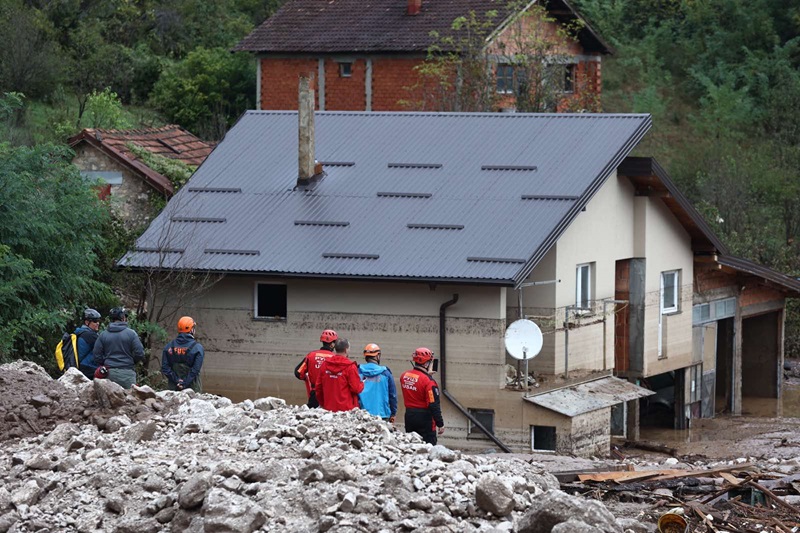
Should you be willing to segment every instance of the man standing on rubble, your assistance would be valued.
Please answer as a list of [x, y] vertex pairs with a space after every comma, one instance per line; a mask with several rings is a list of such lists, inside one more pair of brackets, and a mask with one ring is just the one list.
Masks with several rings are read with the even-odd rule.
[[107, 378], [128, 390], [135, 384], [137, 378], [134, 365], [144, 359], [144, 351], [143, 346], [136, 332], [128, 327], [127, 318], [127, 310], [122, 307], [116, 307], [111, 310], [109, 315], [112, 321], [106, 330], [98, 337], [93, 350], [93, 356], [95, 364], [108, 369]]
[[320, 368], [325, 360], [333, 356], [333, 347], [334, 343], [338, 338], [338, 334], [333, 329], [325, 329], [319, 338], [323, 345], [320, 349], [309, 352], [295, 369], [294, 372], [296, 378], [305, 382], [308, 398], [308, 407], [315, 408], [320, 406], [315, 393], [315, 387]]
[[443, 434], [445, 429], [440, 404], [438, 384], [432, 378], [430, 374], [430, 368], [433, 362], [433, 354], [431, 350], [421, 346], [413, 354], [413, 369], [405, 372], [401, 375], [400, 381], [405, 407], [405, 427], [407, 433], [415, 432], [422, 436], [424, 441], [434, 445], [437, 443], [437, 427], [439, 435]]
[[167, 378], [170, 390], [182, 390], [190, 388], [199, 393], [202, 392], [200, 373], [204, 358], [204, 347], [195, 340], [196, 323], [192, 317], [186, 316], [180, 318], [177, 324], [178, 336], [165, 347], [162, 354], [162, 374]]
[[324, 361], [319, 370], [315, 387], [316, 397], [321, 407], [329, 411], [348, 411], [359, 407], [359, 394], [364, 390], [364, 385], [359, 375], [356, 362], [349, 359], [349, 351], [350, 345], [347, 339], [338, 338], [334, 344], [335, 354]]
[[381, 351], [377, 344], [371, 343], [366, 345], [363, 352], [366, 362], [358, 367], [359, 374], [364, 382], [364, 389], [359, 396], [361, 407], [373, 415], [377, 416], [394, 424], [397, 408], [397, 398], [396, 389], [392, 373], [388, 367], [380, 365]]

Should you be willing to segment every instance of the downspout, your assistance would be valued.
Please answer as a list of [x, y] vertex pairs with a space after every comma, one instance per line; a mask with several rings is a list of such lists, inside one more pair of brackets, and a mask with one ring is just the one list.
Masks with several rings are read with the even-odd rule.
[[446, 382], [446, 338], [445, 317], [446, 309], [456, 303], [459, 298], [458, 294], [453, 294], [453, 298], [440, 306], [439, 320], [440, 336], [440, 369], [441, 393], [473, 424], [480, 430], [502, 450], [507, 453], [512, 453], [512, 450], [489, 431], [465, 408], [448, 392]]

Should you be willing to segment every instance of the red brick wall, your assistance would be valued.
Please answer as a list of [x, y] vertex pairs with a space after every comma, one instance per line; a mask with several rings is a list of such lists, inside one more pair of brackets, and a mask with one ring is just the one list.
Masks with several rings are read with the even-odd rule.
[[403, 106], [398, 102], [405, 101], [420, 102], [422, 98], [421, 91], [414, 92], [407, 89], [416, 84], [417, 74], [414, 68], [422, 62], [422, 58], [375, 58], [372, 65], [372, 111], [399, 111], [418, 108], [415, 106]]
[[298, 81], [301, 76], [313, 76], [312, 88], [318, 93], [317, 81], [318, 63], [316, 59], [304, 58], [297, 59], [291, 58], [261, 58], [261, 109], [274, 110], [296, 110], [298, 106]]
[[[422, 62], [423, 58], [379, 57], [372, 60], [372, 111], [399, 111], [411, 109], [427, 109], [423, 99], [424, 90], [418, 87], [412, 90], [418, 79], [417, 72], [413, 69]], [[297, 109], [298, 80], [301, 75], [312, 76], [314, 80], [313, 87], [318, 96], [318, 58], [261, 58], [261, 108], [276, 110]], [[366, 110], [366, 60], [362, 58], [353, 61], [351, 78], [339, 77], [339, 63], [329, 57], [325, 62], [325, 110]], [[575, 70], [576, 95], [565, 97], [558, 111], [572, 111], [581, 109], [596, 110], [593, 104], [598, 104], [602, 84], [601, 77], [601, 63], [593, 61], [584, 61], [577, 64]], [[501, 107], [513, 104], [513, 97], [501, 101]], [[411, 105], [402, 105], [403, 100]]]
[[366, 59], [356, 59], [352, 64], [350, 77], [340, 77], [339, 72], [339, 62], [332, 59], [326, 59], [325, 64], [325, 109], [336, 111], [341, 110], [366, 111], [366, 87], [365, 83], [366, 73]]
[[762, 286], [756, 284], [754, 279], [752, 281], [744, 283], [745, 289], [741, 294], [740, 299], [740, 304], [743, 308], [751, 305], [763, 303], [783, 300], [784, 296], [781, 292]]

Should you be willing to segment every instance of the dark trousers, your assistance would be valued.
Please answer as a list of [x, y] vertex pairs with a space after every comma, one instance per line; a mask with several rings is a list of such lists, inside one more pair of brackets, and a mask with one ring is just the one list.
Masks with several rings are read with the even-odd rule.
[[315, 391], [313, 390], [312, 390], [309, 397], [307, 404], [308, 408], [318, 408], [319, 406], [318, 400], [317, 400]]
[[425, 442], [436, 445], [437, 441], [437, 435], [433, 423], [433, 418], [428, 410], [420, 409], [407, 409], [405, 413], [405, 428], [407, 433], [416, 432], [422, 437]]

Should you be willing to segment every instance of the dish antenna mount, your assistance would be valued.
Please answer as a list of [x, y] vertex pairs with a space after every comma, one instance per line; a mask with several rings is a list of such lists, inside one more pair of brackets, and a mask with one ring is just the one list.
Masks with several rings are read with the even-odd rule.
[[[528, 379], [528, 361], [539, 354], [543, 345], [543, 336], [539, 327], [533, 321], [526, 319], [519, 319], [512, 323], [507, 329], [505, 335], [505, 347], [508, 354], [513, 358], [517, 360], [517, 377], [516, 382], [517, 386], [522, 387], [524, 382], [524, 389], [529, 390]], [[520, 375], [520, 367], [523, 360], [525, 367], [524, 377]]]

